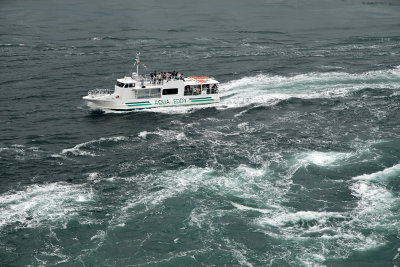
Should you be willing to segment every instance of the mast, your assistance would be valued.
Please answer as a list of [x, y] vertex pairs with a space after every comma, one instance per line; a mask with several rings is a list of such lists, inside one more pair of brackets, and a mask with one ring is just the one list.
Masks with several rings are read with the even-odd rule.
[[137, 81], [139, 81], [139, 72], [140, 58], [139, 60], [140, 53], [137, 53], [136, 56], [136, 60], [135, 58], [137, 69], [136, 75], [137, 77]]

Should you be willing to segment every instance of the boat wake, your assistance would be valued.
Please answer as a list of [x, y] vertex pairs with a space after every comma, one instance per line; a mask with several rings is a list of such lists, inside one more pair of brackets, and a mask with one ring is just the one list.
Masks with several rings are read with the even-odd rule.
[[390, 89], [392, 90], [400, 88], [400, 66], [393, 69], [367, 72], [358, 74], [352, 74], [343, 72], [315, 73], [301, 74], [288, 77], [268, 75], [261, 74], [253, 77], [245, 77], [238, 80], [234, 80], [221, 85], [221, 94], [225, 94], [229, 95], [218, 105], [223, 108], [235, 108], [253, 104], [258, 105], [273, 105], [282, 100], [293, 98], [309, 99], [318, 98], [327, 98], [342, 97], [352, 93], [366, 88], [379, 89]]
[[294, 98], [307, 99], [344, 97], [355, 92], [368, 88], [371, 89], [378, 89], [395, 90], [400, 88], [400, 65], [392, 69], [365, 72], [361, 73], [332, 72], [324, 73], [315, 72], [290, 76], [285, 76], [262, 74], [254, 76], [250, 76], [220, 84], [221, 103], [186, 107], [184, 106], [169, 108], [160, 108], [148, 110], [143, 110], [140, 112], [156, 112], [176, 114], [192, 112], [202, 109], [215, 107], [219, 110], [238, 108], [249, 106], [271, 106], [275, 105], [283, 100]]

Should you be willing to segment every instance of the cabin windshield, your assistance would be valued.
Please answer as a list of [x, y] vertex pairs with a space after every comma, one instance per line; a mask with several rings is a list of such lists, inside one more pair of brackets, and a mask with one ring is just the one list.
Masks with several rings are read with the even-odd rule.
[[130, 88], [135, 87], [135, 84], [133, 83], [124, 83], [117, 81], [116, 85], [119, 87], [124, 88]]

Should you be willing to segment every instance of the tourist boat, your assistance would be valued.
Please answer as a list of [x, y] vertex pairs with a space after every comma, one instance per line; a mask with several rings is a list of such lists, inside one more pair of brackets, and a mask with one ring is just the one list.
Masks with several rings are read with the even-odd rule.
[[82, 98], [89, 102], [92, 107], [109, 110], [129, 110], [148, 109], [162, 107], [169, 107], [215, 103], [220, 101], [218, 86], [219, 82], [213, 78], [202, 76], [201, 77], [195, 76], [184, 77], [181, 73], [175, 71], [159, 73], [155, 72], [148, 75], [139, 75], [139, 65], [141, 64], [138, 54], [135, 60], [136, 67], [136, 73], [132, 73], [132, 77], [126, 77], [117, 79], [113, 93], [110, 89], [94, 89], [88, 91], [88, 95]]

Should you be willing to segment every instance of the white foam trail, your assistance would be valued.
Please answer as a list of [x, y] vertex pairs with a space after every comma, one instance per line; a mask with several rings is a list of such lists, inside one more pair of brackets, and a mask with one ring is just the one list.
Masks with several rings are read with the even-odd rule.
[[143, 139], [146, 139], [148, 132], [147, 131], [143, 131], [139, 133], [138, 136]]
[[384, 170], [369, 174], [365, 174], [352, 178], [355, 180], [370, 180], [368, 181], [377, 180], [381, 180], [394, 178], [398, 178], [400, 175], [400, 164], [398, 164], [391, 167], [384, 169]]
[[128, 140], [128, 138], [124, 136], [118, 136], [114, 137], [102, 138], [95, 140], [93, 140], [79, 144], [73, 147], [74, 148], [63, 149], [61, 153], [62, 155], [71, 154], [77, 156], [91, 156], [93, 157], [98, 155], [93, 152], [87, 151], [85, 151], [81, 149], [89, 147], [94, 144], [99, 144], [103, 142], [116, 142]]
[[355, 210], [359, 213], [357, 214], [362, 216], [363, 222], [368, 222], [374, 225], [385, 220], [385, 218], [391, 214], [390, 208], [395, 201], [396, 200], [393, 194], [382, 186], [363, 181], [359, 181], [351, 186], [351, 191], [352, 189], [354, 195], [359, 198], [358, 206]]
[[255, 211], [266, 214], [271, 212], [269, 211], [271, 210], [263, 209], [255, 208], [242, 205], [237, 203], [231, 202], [232, 205], [236, 208], [240, 210], [244, 210], [249, 211], [247, 210], [254, 211]]
[[249, 124], [249, 122], [244, 122], [237, 125], [237, 127], [242, 131], [246, 133], [251, 133], [255, 131], [256, 129], [254, 127], [250, 127]]
[[185, 134], [182, 132], [180, 133], [176, 136], [176, 139], [180, 141], [187, 139]]
[[330, 91], [333, 89], [355, 89], [360, 88], [357, 86], [367, 87], [386, 88], [397, 89], [400, 82], [400, 68], [398, 67], [394, 69], [392, 69], [366, 72], [358, 74], [353, 74], [341, 72], [334, 72], [320, 73], [316, 72], [296, 75], [292, 76], [284, 76], [260, 74], [252, 77], [246, 77], [226, 83], [221, 85], [223, 92], [230, 91], [235, 91], [237, 92], [244, 91], [250, 84], [257, 94], [261, 89], [262, 90], [274, 93], [282, 93], [285, 95], [288, 93], [298, 94], [319, 92], [324, 91], [331, 93], [336, 94], [337, 90]]
[[396, 232], [400, 226], [399, 218], [396, 204], [399, 200], [393, 193], [386, 189], [384, 185], [373, 184], [372, 181], [364, 180], [356, 180], [357, 182], [350, 187], [353, 193], [359, 200], [355, 209], [349, 213], [352, 218], [351, 225], [354, 229], [352, 230], [355, 232], [361, 228], [372, 230], [372, 234], [368, 236], [363, 236], [359, 238], [364, 241], [354, 248], [356, 250], [366, 250], [384, 245], [387, 242], [382, 231], [382, 226], [384, 226], [385, 232]]
[[155, 135], [160, 136], [163, 140], [164, 142], [177, 141], [182, 141], [187, 139], [187, 138], [184, 132], [177, 131], [173, 130], [159, 130], [157, 131], [150, 132], [144, 131], [140, 132], [138, 135], [139, 138], [145, 139], [150, 135]]
[[316, 72], [287, 76], [261, 74], [254, 76], [250, 76], [220, 84], [220, 93], [223, 100], [219, 103], [204, 105], [175, 107], [171, 108], [157, 108], [143, 111], [146, 112], [157, 112], [174, 114], [177, 113], [186, 113], [210, 107], [215, 107], [219, 109], [236, 108], [250, 105], [252, 104], [269, 106], [274, 105], [282, 100], [289, 99], [294, 97], [303, 99], [324, 98], [340, 97], [365, 88], [377, 88], [396, 89], [400, 88], [400, 66], [392, 69], [364, 72], [365, 73], [324, 72], [322, 73]]
[[297, 157], [300, 161], [301, 162], [305, 164], [311, 164], [309, 163], [316, 165], [325, 166], [334, 165], [339, 163], [341, 164], [352, 157], [354, 155], [350, 153], [332, 152], [308, 151], [310, 152], [304, 152], [302, 153]]
[[106, 235], [105, 231], [101, 230], [98, 230], [96, 234], [97, 235], [92, 236], [90, 239], [90, 240], [101, 239], [99, 240], [104, 240], [106, 236]]
[[221, 102], [219, 106], [227, 108], [246, 106], [250, 104], [273, 105], [280, 101], [294, 97], [306, 99], [315, 98], [329, 98], [333, 97], [344, 96], [349, 93], [368, 87], [373, 88], [379, 88], [398, 89], [400, 86], [400, 68], [387, 70], [366, 72], [359, 74], [353, 74], [341, 72], [317, 73], [313, 73], [301, 74], [287, 77], [283, 76], [264, 75], [262, 74], [250, 77], [246, 77], [226, 83], [221, 85], [221, 91], [225, 94], [229, 93], [234, 95]]
[[271, 218], [264, 218], [263, 223], [278, 227], [281, 227], [286, 225], [291, 224], [299, 223], [309, 221], [318, 221], [319, 224], [324, 224], [331, 218], [346, 218], [342, 214], [335, 212], [324, 212], [304, 211], [300, 211], [296, 212], [292, 212], [286, 213], [276, 214]]
[[91, 173], [87, 173], [87, 180], [94, 184], [99, 183], [103, 181], [112, 182], [114, 182], [115, 178], [116, 177], [104, 177], [104, 175], [98, 172], [93, 172]]
[[99, 173], [97, 172], [93, 172], [88, 174], [88, 179], [94, 181], [98, 179], [99, 175]]
[[83, 219], [78, 216], [85, 202], [92, 201], [94, 195], [91, 190], [80, 185], [72, 185], [61, 183], [51, 183], [53, 184], [37, 185], [28, 186], [24, 191], [10, 192], [0, 196], [0, 228], [10, 224], [20, 223], [20, 227], [27, 227], [31, 228], [43, 225], [53, 225], [58, 224], [64, 227], [67, 222], [74, 216], [79, 220]]
[[15, 144], [8, 147], [4, 147], [0, 148], [0, 158], [2, 157], [2, 153], [6, 152], [7, 154], [5, 155], [9, 156], [12, 155], [14, 156], [16, 160], [20, 160], [35, 159], [41, 158], [40, 157], [43, 152], [39, 147], [27, 147], [23, 145]]

